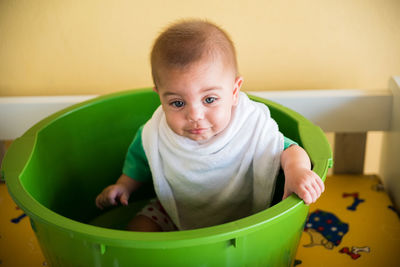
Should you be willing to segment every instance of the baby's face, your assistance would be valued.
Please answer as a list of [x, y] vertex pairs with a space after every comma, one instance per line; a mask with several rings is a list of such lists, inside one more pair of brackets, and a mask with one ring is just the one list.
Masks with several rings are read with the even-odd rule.
[[231, 119], [232, 112], [238, 101], [238, 96], [243, 79], [239, 77], [236, 78], [231, 68], [224, 67], [222, 61], [212, 62], [204, 60], [193, 64], [185, 69], [171, 69], [163, 71], [159, 76], [160, 83], [156, 91], [158, 92], [168, 125], [177, 134], [189, 138], [195, 141], [205, 141], [222, 132], [228, 125]]

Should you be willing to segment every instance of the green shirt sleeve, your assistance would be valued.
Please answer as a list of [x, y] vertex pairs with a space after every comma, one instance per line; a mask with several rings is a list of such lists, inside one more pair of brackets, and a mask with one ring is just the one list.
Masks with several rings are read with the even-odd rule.
[[293, 145], [297, 145], [299, 144], [294, 141], [284, 136], [284, 150], [285, 150], [291, 146]]
[[142, 143], [142, 136], [143, 126], [137, 131], [136, 135], [128, 149], [123, 168], [123, 173], [129, 177], [133, 179], [138, 181], [143, 182], [151, 181], [151, 177], [152, 178], [150, 169], [147, 158], [144, 151]]

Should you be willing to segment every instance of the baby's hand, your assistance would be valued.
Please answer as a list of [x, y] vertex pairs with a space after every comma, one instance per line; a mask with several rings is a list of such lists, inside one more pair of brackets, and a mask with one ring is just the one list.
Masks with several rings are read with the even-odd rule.
[[128, 191], [126, 187], [120, 184], [116, 184], [109, 186], [104, 189], [101, 194], [98, 195], [96, 199], [96, 205], [99, 209], [103, 209], [110, 206], [115, 206], [119, 203], [116, 201], [118, 201], [125, 206], [127, 206], [130, 193]]
[[319, 198], [321, 194], [325, 189], [324, 184], [318, 175], [313, 171], [306, 168], [299, 168], [293, 169], [285, 173], [285, 183], [283, 199], [287, 198], [291, 193], [297, 194], [300, 198], [304, 200], [305, 204], [310, 204], [315, 202]]

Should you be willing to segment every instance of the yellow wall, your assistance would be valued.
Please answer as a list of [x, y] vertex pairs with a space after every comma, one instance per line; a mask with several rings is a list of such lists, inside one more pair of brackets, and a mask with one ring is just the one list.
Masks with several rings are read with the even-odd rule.
[[148, 56], [151, 45], [158, 32], [167, 24], [179, 18], [192, 17], [207, 18], [224, 27], [231, 35], [237, 47], [240, 71], [245, 78], [244, 90], [317, 89], [342, 88], [386, 88], [391, 75], [400, 75], [400, 0], [392, 0], [220, 0], [154, 0], [140, 1], [114, 0], [91, 1], [79, 0], [58, 1], [0, 0], [0, 96], [87, 94], [102, 94], [125, 89], [152, 86]]

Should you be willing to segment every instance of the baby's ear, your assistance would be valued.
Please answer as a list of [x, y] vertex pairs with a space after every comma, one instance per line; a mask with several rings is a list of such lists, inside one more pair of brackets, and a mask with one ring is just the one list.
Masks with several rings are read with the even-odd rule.
[[234, 87], [233, 92], [233, 104], [236, 106], [238, 103], [239, 99], [239, 95], [240, 91], [243, 81], [243, 77], [240, 76], [236, 78]]

